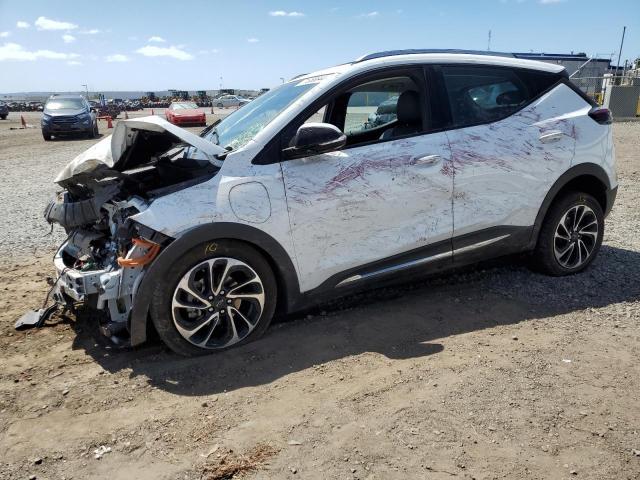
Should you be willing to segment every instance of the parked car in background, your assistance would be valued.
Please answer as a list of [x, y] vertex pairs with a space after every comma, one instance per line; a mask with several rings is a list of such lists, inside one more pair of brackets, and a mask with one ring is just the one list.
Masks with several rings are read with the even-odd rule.
[[[372, 287], [419, 278], [431, 273], [503, 255], [528, 253], [533, 268], [553, 276], [577, 274], [587, 268], [601, 249], [606, 217], [616, 198], [617, 186], [610, 111], [597, 105], [571, 82], [563, 66], [477, 52], [413, 50], [375, 53], [349, 63], [299, 76], [273, 89], [198, 135], [153, 116], [118, 123], [110, 140], [76, 158], [55, 179], [68, 193], [57, 196], [47, 209], [46, 218], [63, 226], [70, 235], [53, 259], [59, 277], [52, 294], [60, 304], [73, 307], [80, 302], [102, 309], [101, 327], [109, 336], [122, 335], [134, 345], [144, 342], [152, 324], [164, 343], [182, 355], [198, 355], [255, 340], [265, 331], [276, 311], [283, 314]], [[367, 129], [368, 116], [380, 103], [397, 96], [395, 117]], [[117, 173], [106, 179], [105, 168]]]
[[48, 99], [44, 107], [43, 115], [41, 120], [42, 134], [45, 141], [51, 140], [52, 136], [62, 136], [76, 134], [84, 134], [91, 138], [98, 138], [98, 126], [96, 113], [84, 97], [80, 95], [54, 95]]
[[94, 109], [98, 116], [98, 117], [102, 117], [109, 116], [113, 119], [116, 119], [121, 112], [121, 109], [115, 104], [111, 103], [103, 106], [100, 102], [93, 100], [89, 100], [89, 103], [92, 109]]
[[11, 111], [23, 111], [21, 112], [30, 111], [43, 111], [43, 103], [38, 101], [28, 101], [30, 102], [22, 101], [8, 101], [10, 102], [5, 102], [10, 112]]
[[214, 105], [219, 108], [230, 107], [237, 107], [242, 106], [250, 102], [250, 100], [244, 98], [236, 95], [224, 95], [213, 100]]
[[32, 101], [27, 103], [27, 107], [29, 111], [43, 111], [45, 106], [41, 103], [43, 102], [36, 101]]
[[7, 117], [9, 113], [9, 109], [8, 105], [4, 102], [0, 101], [0, 119], [5, 120]]
[[206, 115], [204, 111], [198, 108], [198, 106], [193, 102], [181, 101], [179, 102], [172, 102], [165, 111], [165, 117], [170, 123], [181, 126], [192, 125], [206, 126]]
[[126, 100], [123, 105], [123, 109], [127, 111], [136, 111], [141, 110], [144, 108], [143, 107], [139, 100]]

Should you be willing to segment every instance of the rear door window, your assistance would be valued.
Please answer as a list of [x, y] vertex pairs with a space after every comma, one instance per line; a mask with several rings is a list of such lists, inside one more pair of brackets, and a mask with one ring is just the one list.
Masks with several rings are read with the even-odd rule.
[[507, 117], [522, 107], [530, 100], [531, 96], [526, 85], [514, 71], [508, 68], [498, 67], [470, 66], [459, 66], [443, 66], [441, 70], [451, 112], [453, 128], [496, 121]]

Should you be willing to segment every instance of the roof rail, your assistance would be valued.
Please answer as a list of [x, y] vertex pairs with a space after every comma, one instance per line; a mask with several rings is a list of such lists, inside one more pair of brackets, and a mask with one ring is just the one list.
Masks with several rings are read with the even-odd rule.
[[492, 56], [514, 57], [514, 54], [510, 53], [500, 52], [452, 49], [407, 49], [403, 50], [394, 50], [377, 52], [361, 56], [352, 63], [357, 63], [368, 60], [390, 56], [394, 56], [412, 54], [435, 54], [439, 53], [448, 54], [466, 54]]
[[308, 73], [301, 73], [303, 74], [299, 74], [293, 77], [288, 81], [290, 81], [300, 78], [306, 75], [308, 75]]

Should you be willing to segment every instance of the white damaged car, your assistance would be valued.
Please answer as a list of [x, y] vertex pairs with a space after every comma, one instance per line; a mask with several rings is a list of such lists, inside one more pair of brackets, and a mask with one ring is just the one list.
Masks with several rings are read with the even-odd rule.
[[[407, 279], [492, 257], [530, 251], [534, 267], [552, 275], [574, 274], [586, 268], [595, 257], [603, 239], [604, 219], [614, 201], [617, 188], [609, 111], [596, 105], [570, 82], [562, 66], [523, 60], [514, 56], [452, 51], [414, 50], [374, 53], [350, 63], [297, 77], [266, 93], [197, 136], [156, 116], [118, 122], [113, 134], [73, 160], [55, 180], [64, 189], [46, 209], [46, 219], [65, 228], [69, 236], [55, 256], [55, 302], [71, 309], [82, 303], [96, 309], [103, 334], [138, 346], [152, 327], [172, 350], [185, 355], [201, 354], [244, 343], [263, 334], [276, 312], [290, 312], [365, 288]], [[369, 117], [387, 102], [395, 102], [395, 115], [371, 127]]]

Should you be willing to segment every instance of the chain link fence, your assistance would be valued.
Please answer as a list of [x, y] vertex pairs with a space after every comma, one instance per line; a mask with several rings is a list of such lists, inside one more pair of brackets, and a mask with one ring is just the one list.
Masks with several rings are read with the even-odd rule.
[[590, 76], [579, 76], [571, 77], [571, 81], [587, 95], [600, 105], [602, 105], [610, 109], [614, 117], [625, 117], [640, 116], [640, 71], [636, 70], [616, 76], [610, 74], [608, 75], [596, 77]]

